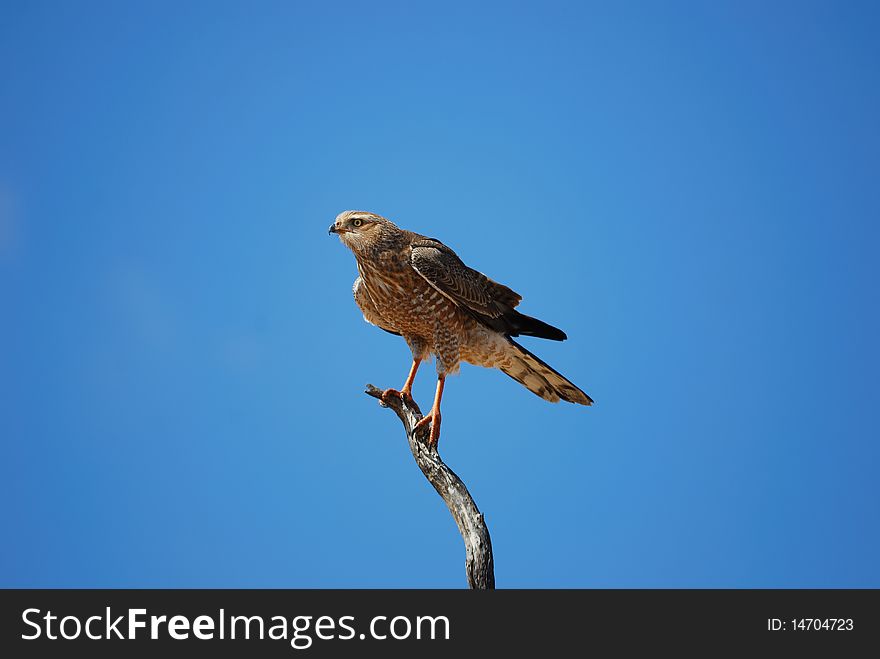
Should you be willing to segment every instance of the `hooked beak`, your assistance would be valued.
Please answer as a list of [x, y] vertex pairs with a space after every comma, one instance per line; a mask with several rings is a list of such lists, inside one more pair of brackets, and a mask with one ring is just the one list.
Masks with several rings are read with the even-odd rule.
[[342, 230], [336, 226], [335, 222], [334, 224], [330, 225], [329, 230], [329, 234], [337, 233], [337, 234], [342, 232]]

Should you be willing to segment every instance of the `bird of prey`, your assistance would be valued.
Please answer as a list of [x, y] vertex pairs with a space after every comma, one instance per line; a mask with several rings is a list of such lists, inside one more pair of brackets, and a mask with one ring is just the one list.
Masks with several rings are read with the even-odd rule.
[[328, 230], [355, 254], [359, 275], [353, 286], [353, 295], [367, 322], [404, 338], [412, 351], [412, 366], [401, 390], [388, 389], [383, 394], [383, 400], [393, 395], [411, 399], [412, 386], [420, 363], [432, 355], [436, 357], [438, 379], [432, 411], [417, 424], [416, 429], [430, 424], [428, 445], [437, 445], [441, 423], [440, 406], [446, 375], [457, 371], [461, 362], [499, 369], [545, 400], [556, 402], [562, 400], [583, 405], [592, 405], [592, 399], [570, 381], [512, 339], [520, 334], [560, 341], [568, 338], [560, 329], [514, 310], [522, 299], [519, 294], [464, 264], [454, 251], [438, 240], [401, 229], [386, 218], [365, 211], [345, 211], [338, 215]]

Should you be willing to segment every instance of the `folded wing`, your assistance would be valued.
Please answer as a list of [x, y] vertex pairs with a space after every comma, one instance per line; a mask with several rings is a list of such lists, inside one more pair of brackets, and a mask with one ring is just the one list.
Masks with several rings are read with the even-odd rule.
[[564, 332], [542, 321], [520, 313], [514, 309], [522, 299], [519, 294], [507, 287], [466, 266], [454, 251], [439, 241], [428, 238], [418, 238], [412, 242], [411, 264], [416, 271], [433, 287], [488, 327], [511, 337], [523, 335], [563, 341], [566, 337]]

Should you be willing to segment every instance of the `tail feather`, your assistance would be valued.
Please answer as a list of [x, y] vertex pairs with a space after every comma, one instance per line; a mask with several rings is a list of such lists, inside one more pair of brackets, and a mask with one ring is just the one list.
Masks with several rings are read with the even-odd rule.
[[561, 400], [583, 405], [591, 405], [594, 401], [575, 385], [536, 356], [511, 339], [508, 339], [510, 346], [506, 360], [499, 365], [500, 369], [509, 376], [540, 397], [551, 402], [557, 402]]

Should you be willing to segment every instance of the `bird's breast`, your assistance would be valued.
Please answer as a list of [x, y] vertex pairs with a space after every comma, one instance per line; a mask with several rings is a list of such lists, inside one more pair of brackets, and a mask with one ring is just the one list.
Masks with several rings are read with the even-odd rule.
[[405, 335], [421, 336], [429, 339], [435, 335], [439, 326], [455, 325], [458, 310], [455, 304], [436, 289], [431, 286], [410, 267], [404, 268], [385, 268], [366, 263], [359, 263], [358, 268], [379, 313]]

